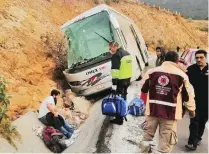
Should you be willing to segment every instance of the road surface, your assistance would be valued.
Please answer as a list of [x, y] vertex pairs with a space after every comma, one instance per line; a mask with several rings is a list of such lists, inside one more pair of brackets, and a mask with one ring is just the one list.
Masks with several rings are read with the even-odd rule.
[[[107, 153], [111, 152], [120, 153], [140, 153], [139, 143], [142, 138], [143, 131], [140, 127], [140, 124], [144, 121], [144, 117], [134, 117], [128, 114], [128, 122], [124, 122], [124, 125], [120, 126], [110, 124], [109, 119], [102, 115], [101, 110], [101, 99], [92, 106], [89, 117], [86, 121], [82, 126], [80, 136], [76, 139], [74, 144], [65, 150], [64, 153], [89, 153], [102, 152]], [[13, 122], [13, 123], [17, 128], [22, 136], [22, 142], [16, 142], [18, 148], [17, 152], [11, 145], [9, 145], [7, 141], [0, 137], [0, 153], [37, 153], [50, 152], [45, 146], [41, 139], [36, 136], [32, 131], [32, 127], [36, 125], [41, 125], [34, 113], [30, 112], [20, 118]], [[192, 153], [185, 150], [184, 146], [187, 142], [188, 134], [189, 118], [185, 117], [183, 120], [178, 122], [178, 134], [179, 142], [176, 146], [173, 152], [180, 153]], [[134, 82], [129, 89], [128, 99], [129, 101], [137, 95], [139, 95], [140, 91], [141, 83], [139, 82]], [[208, 130], [206, 130], [204, 135], [202, 144], [198, 148], [197, 153], [208, 153]], [[151, 58], [150, 68], [153, 64], [155, 60]], [[155, 135], [158, 136], [158, 134]]]
[[[128, 122], [123, 122], [125, 123], [121, 126], [115, 125], [109, 123], [109, 118], [106, 118], [105, 122], [104, 122], [102, 130], [100, 134], [99, 140], [97, 144], [97, 151], [95, 152], [110, 153], [140, 153], [139, 143], [142, 138], [143, 132], [139, 125], [144, 121], [144, 117], [134, 117], [130, 115], [128, 115], [127, 120], [128, 118]], [[178, 143], [174, 148], [172, 153], [192, 153], [191, 151], [187, 151], [185, 147], [185, 145], [187, 142], [188, 137], [189, 133], [189, 116], [185, 115], [184, 119], [179, 121], [177, 125]], [[135, 82], [129, 87], [128, 92], [128, 103], [132, 98], [133, 100], [134, 96], [139, 95], [141, 87], [141, 82]], [[200, 145], [196, 151], [193, 151], [193, 153], [208, 153], [208, 128], [206, 128], [201, 145]], [[148, 69], [153, 67], [155, 60], [154, 56], [152, 54], [150, 61], [150, 65], [145, 71], [145, 73]], [[159, 134], [156, 131], [156, 136], [153, 143], [157, 144]]]
[[208, 149], [208, 128], [205, 128], [205, 130], [201, 144], [198, 147], [196, 151], [187, 151], [185, 148], [185, 144], [187, 144], [187, 142], [189, 134], [189, 116], [187, 115], [185, 115], [184, 119], [178, 122], [177, 132], [179, 141], [175, 148], [174, 148], [173, 152], [178, 153], [207, 153], [209, 152]]

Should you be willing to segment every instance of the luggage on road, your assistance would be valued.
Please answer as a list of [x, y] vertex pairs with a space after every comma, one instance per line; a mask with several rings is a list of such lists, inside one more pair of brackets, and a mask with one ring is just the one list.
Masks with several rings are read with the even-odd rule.
[[59, 153], [63, 151], [66, 147], [62, 145], [59, 142], [59, 138], [60, 140], [63, 136], [63, 134], [54, 128], [50, 126], [48, 126], [44, 128], [42, 132], [43, 140], [45, 144], [51, 151], [55, 153]]
[[139, 98], [134, 98], [130, 103], [128, 109], [129, 107], [129, 114], [136, 116], [143, 116], [145, 112], [145, 105], [143, 100]]
[[128, 112], [127, 102], [122, 98], [118, 96], [113, 94], [113, 95], [108, 96], [108, 97], [103, 99], [102, 104], [102, 113], [103, 115], [112, 116], [118, 116], [123, 117], [125, 118]]

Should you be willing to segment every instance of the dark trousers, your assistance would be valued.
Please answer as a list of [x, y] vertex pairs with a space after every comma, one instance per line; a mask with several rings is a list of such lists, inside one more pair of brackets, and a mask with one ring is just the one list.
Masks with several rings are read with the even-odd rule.
[[208, 119], [208, 112], [200, 109], [196, 109], [196, 116], [194, 118], [190, 119], [190, 127], [189, 125], [190, 134], [188, 142], [188, 144], [194, 144], [192, 145], [197, 146], [198, 141], [202, 140], [202, 137], [205, 129], [205, 125]]
[[[117, 88], [117, 94], [121, 96], [124, 100], [127, 100], [127, 92], [128, 86], [122, 86], [118, 85]], [[123, 117], [121, 117], [117, 115], [116, 116], [116, 120], [119, 121], [123, 121]]]
[[118, 85], [117, 88], [117, 94], [121, 96], [124, 100], [127, 100], [127, 92], [128, 86], [122, 86]]

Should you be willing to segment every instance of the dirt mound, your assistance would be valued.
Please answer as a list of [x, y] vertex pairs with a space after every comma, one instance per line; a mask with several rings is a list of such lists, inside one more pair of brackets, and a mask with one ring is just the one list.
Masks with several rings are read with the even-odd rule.
[[[52, 88], [56, 88], [57, 84], [52, 80], [52, 73], [56, 64], [53, 55], [57, 50], [59, 43], [63, 36], [60, 30], [60, 26], [77, 15], [95, 6], [92, 0], [82, 1], [84, 0], [40, 0], [36, 1], [20, 0], [1, 0], [0, 7], [0, 60], [0, 73], [11, 82], [8, 88], [9, 92], [13, 97], [10, 104], [8, 114], [12, 119], [16, 119], [20, 115], [25, 113], [29, 109], [37, 110], [39, 106], [39, 102], [43, 100], [49, 93]], [[171, 48], [178, 46], [188, 46], [195, 47], [198, 45], [202, 47], [207, 47], [207, 37], [203, 37], [202, 33], [180, 16], [176, 16], [165, 11], [160, 11], [156, 8], [151, 8], [148, 6], [142, 4], [128, 3], [110, 3], [111, 6], [133, 19], [139, 27], [146, 41], [155, 44], [162, 42]], [[47, 41], [52, 39], [52, 42]]]

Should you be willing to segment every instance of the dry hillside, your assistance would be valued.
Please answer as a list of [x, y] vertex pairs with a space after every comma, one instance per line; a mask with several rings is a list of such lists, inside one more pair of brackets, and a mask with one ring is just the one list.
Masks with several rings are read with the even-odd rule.
[[[199, 31], [198, 31], [200, 36], [201, 37], [199, 37], [201, 41], [205, 44], [208, 44], [208, 20], [194, 20], [189, 23], [197, 29], [199, 29]], [[207, 47], [209, 46], [207, 46], [206, 49], [208, 49]]]
[[[60, 51], [60, 43], [63, 37], [60, 31], [60, 26], [77, 15], [95, 6], [92, 0], [12, 0], [0, 0], [0, 74], [11, 81], [8, 89], [13, 98], [12, 98], [8, 113], [12, 120], [25, 112], [29, 109], [37, 109], [41, 100], [50, 92], [51, 88], [56, 87], [56, 82], [52, 80], [52, 72], [55, 66], [55, 60], [53, 55]], [[202, 47], [207, 47], [207, 37], [202, 37], [202, 33], [180, 16], [175, 16], [172, 14], [165, 11], [160, 11], [155, 8], [151, 8], [145, 5], [132, 3], [127, 3], [123, 2], [118, 4], [112, 3], [110, 5], [119, 11], [127, 15], [135, 21], [141, 30], [146, 41], [152, 43], [164, 42], [168, 47], [173, 48], [177, 45], [182, 46], [189, 46], [194, 47], [198, 45]]]
[[155, 47], [158, 43], [162, 43], [170, 49], [176, 49], [176, 46], [180, 46], [182, 48], [186, 46], [191, 47], [196, 47], [197, 45], [203, 48], [207, 48], [207, 36], [203, 37], [204, 38], [201, 37], [203, 32], [200, 31], [188, 21], [186, 20], [182, 17], [178, 15], [178, 16], [166, 10], [161, 10], [160, 11], [158, 7], [152, 7], [148, 5], [140, 4], [136, 5], [132, 4], [128, 4], [122, 5], [113, 4], [112, 6], [135, 21], [136, 23], [139, 27], [146, 41], [150, 44], [154, 44]]

